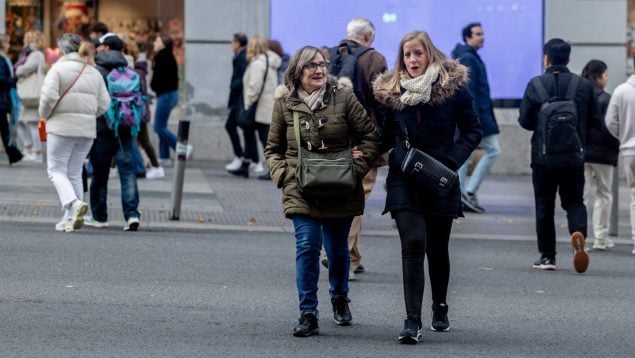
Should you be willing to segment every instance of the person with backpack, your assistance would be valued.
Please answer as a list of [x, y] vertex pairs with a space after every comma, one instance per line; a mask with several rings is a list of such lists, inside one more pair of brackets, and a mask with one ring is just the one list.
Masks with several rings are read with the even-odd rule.
[[122, 52], [124, 45], [123, 41], [114, 34], [110, 33], [100, 37], [95, 58], [95, 64], [103, 78], [111, 98], [111, 102], [106, 113], [97, 118], [97, 136], [90, 153], [90, 162], [93, 168], [93, 174], [90, 186], [90, 205], [92, 213], [92, 221], [86, 224], [95, 227], [109, 227], [107, 198], [109, 173], [113, 156], [117, 167], [121, 186], [121, 200], [125, 222], [124, 231], [136, 231], [140, 225], [139, 198], [133, 151], [133, 146], [140, 128], [140, 121], [143, 116], [145, 105], [141, 92], [139, 76], [132, 68], [128, 67], [128, 63]]
[[[347, 77], [352, 83], [355, 95], [366, 111], [370, 119], [378, 130], [382, 131], [383, 117], [381, 107], [373, 95], [372, 83], [379, 75], [387, 70], [387, 64], [384, 56], [376, 50], [371, 47], [375, 38], [375, 28], [372, 22], [365, 18], [353, 18], [347, 25], [347, 37], [336, 46], [328, 49], [329, 59], [329, 73], [338, 78]], [[362, 257], [358, 247], [361, 235], [362, 216], [356, 216], [353, 220], [348, 237], [350, 260], [350, 267], [349, 280], [356, 280], [355, 274], [364, 273], [365, 269], [361, 262]], [[386, 165], [386, 156], [380, 156], [362, 180], [365, 199], [369, 197], [376, 180], [378, 167]], [[325, 256], [321, 261], [324, 266], [328, 267], [328, 260]]]
[[[631, 75], [626, 81], [615, 88], [608, 105], [605, 121], [608, 131], [616, 138], [620, 140], [620, 152], [622, 156], [624, 169], [630, 194], [630, 208], [631, 236], [635, 245], [635, 126], [635, 75]], [[635, 246], [634, 246], [632, 252], [635, 256]]]
[[568, 226], [574, 252], [573, 259], [574, 269], [581, 274], [588, 269], [589, 259], [585, 246], [585, 239], [587, 235], [587, 211], [583, 202], [584, 176], [584, 153], [588, 131], [592, 128], [602, 129], [598, 106], [595, 98], [593, 86], [588, 80], [570, 72], [567, 67], [572, 46], [558, 37], [548, 41], [543, 48], [545, 73], [530, 80], [527, 86], [520, 105], [518, 122], [523, 128], [533, 132], [531, 140], [531, 163], [535, 202], [538, 249], [541, 255], [533, 264], [534, 268], [545, 270], [556, 270], [556, 236], [554, 218], [556, 193], [559, 193], [562, 207], [567, 213]]
[[92, 49], [89, 43], [83, 42], [78, 35], [66, 33], [56, 42], [63, 55], [51, 68], [44, 79], [38, 110], [40, 117], [46, 120], [47, 146], [47, 170], [49, 178], [55, 187], [64, 211], [62, 220], [54, 226], [57, 231], [70, 232], [80, 229], [83, 225], [88, 206], [83, 200], [84, 191], [82, 177], [83, 163], [90, 150], [96, 135], [96, 117], [101, 115], [107, 110], [110, 100], [106, 87], [98, 71], [89, 63], [92, 56]]

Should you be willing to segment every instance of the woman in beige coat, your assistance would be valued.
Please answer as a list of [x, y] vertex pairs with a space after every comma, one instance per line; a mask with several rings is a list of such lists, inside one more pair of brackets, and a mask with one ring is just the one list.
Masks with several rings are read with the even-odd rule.
[[15, 73], [18, 78], [17, 85], [17, 91], [23, 106], [21, 113], [18, 129], [18, 134], [23, 146], [24, 159], [28, 161], [42, 162], [42, 158], [41, 145], [37, 128], [37, 123], [39, 119], [38, 109], [40, 94], [44, 79], [46, 70], [46, 61], [45, 56], [42, 50], [44, 41], [44, 36], [42, 32], [38, 31], [29, 31], [24, 36], [24, 48], [15, 66]]
[[[364, 196], [361, 180], [373, 164], [379, 150], [379, 143], [375, 128], [356, 98], [349, 80], [347, 85], [327, 75], [326, 61], [319, 48], [308, 46], [297, 51], [291, 59], [285, 78], [285, 85], [277, 87], [268, 141], [265, 153], [273, 181], [282, 191], [283, 208], [285, 215], [293, 221], [296, 241], [296, 282], [300, 304], [301, 317], [292, 335], [299, 337], [306, 337], [318, 333], [317, 287], [320, 267], [319, 263], [320, 251], [323, 243], [329, 262], [329, 276], [331, 301], [335, 323], [339, 325], [349, 325], [352, 319], [348, 304], [348, 277], [349, 269], [348, 234], [353, 217], [364, 212]], [[349, 193], [335, 198], [322, 198], [301, 192], [297, 184], [295, 174], [299, 144], [295, 138], [293, 113], [297, 113], [300, 129], [300, 144], [311, 152], [332, 152], [341, 151], [354, 146], [352, 154], [358, 179], [357, 187]]]
[[83, 200], [83, 188], [81, 176], [83, 163], [89, 152], [96, 134], [96, 118], [107, 110], [110, 100], [103, 78], [97, 70], [87, 62], [92, 55], [90, 44], [83, 42], [78, 35], [66, 33], [58, 41], [58, 45], [63, 55], [52, 67], [45, 78], [40, 100], [39, 111], [41, 117], [46, 118], [47, 146], [47, 167], [48, 175], [56, 189], [64, 212], [63, 218], [55, 227], [57, 231], [75, 231], [83, 226], [83, 218], [89, 207]]

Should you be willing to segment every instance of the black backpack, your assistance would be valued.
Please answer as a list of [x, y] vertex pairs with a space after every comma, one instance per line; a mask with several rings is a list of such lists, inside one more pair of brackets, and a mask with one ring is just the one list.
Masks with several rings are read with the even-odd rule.
[[359, 57], [366, 52], [373, 48], [369, 47], [361, 46], [353, 50], [349, 44], [333, 47], [328, 49], [329, 57], [329, 63], [328, 68], [330, 74], [338, 78], [347, 77], [352, 81], [354, 92], [361, 104], [362, 100], [361, 86], [357, 74], [357, 69], [356, 62]]
[[532, 82], [542, 104], [538, 116], [538, 122], [535, 131], [536, 138], [535, 143], [536, 148], [533, 162], [550, 168], [570, 168], [582, 166], [584, 162], [584, 148], [578, 130], [578, 114], [575, 99], [576, 92], [581, 78], [573, 74], [564, 97], [559, 95], [559, 72], [554, 72], [556, 93], [554, 97], [550, 97], [539, 77], [534, 78]]

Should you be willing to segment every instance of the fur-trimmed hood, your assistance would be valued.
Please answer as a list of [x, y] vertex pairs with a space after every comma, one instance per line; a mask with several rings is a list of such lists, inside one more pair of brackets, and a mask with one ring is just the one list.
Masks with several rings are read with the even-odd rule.
[[[350, 79], [346, 77], [339, 78], [339, 79], [331, 75], [327, 75], [327, 90], [324, 96], [327, 96], [330, 92], [328, 89], [329, 86], [336, 89], [348, 88], [352, 89], [353, 85]], [[280, 85], [276, 87], [274, 94], [274, 100], [285, 97], [287, 98], [293, 95], [289, 89], [284, 85]]]
[[[437, 80], [433, 85], [429, 104], [433, 106], [441, 105], [454, 95], [456, 91], [462, 87], [467, 85], [468, 81], [468, 69], [455, 60], [448, 60], [441, 65], [448, 71], [449, 76], [448, 80], [444, 84]], [[394, 70], [380, 74], [373, 83], [373, 93], [378, 102], [386, 106], [396, 110], [402, 110], [408, 106], [400, 101], [401, 93], [395, 92], [387, 88], [387, 84], [393, 75]]]

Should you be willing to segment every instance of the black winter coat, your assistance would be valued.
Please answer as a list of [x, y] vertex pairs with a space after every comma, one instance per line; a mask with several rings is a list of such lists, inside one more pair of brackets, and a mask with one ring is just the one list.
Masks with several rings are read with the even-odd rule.
[[476, 51], [472, 47], [462, 44], [457, 44], [455, 48], [452, 52], [452, 57], [456, 59], [463, 65], [469, 68], [469, 80], [468, 87], [474, 97], [474, 105], [482, 127], [483, 136], [487, 136], [500, 133], [498, 125], [494, 116], [492, 102], [490, 96], [490, 90], [488, 82], [487, 74], [485, 65]]
[[231, 80], [230, 85], [230, 94], [228, 102], [228, 108], [232, 108], [236, 106], [242, 109], [243, 103], [243, 84], [242, 79], [248, 65], [248, 62], [246, 58], [246, 50], [243, 46], [239, 51], [233, 58], [232, 62], [233, 68]]
[[152, 89], [156, 94], [158, 96], [164, 93], [172, 92], [178, 90], [179, 85], [178, 70], [178, 66], [171, 47], [165, 48], [156, 53], [153, 59], [153, 74], [150, 85]]
[[609, 133], [604, 124], [604, 120], [609, 103], [610, 98], [610, 94], [598, 87], [594, 85], [594, 91], [600, 110], [600, 117], [602, 124], [602, 130], [600, 130], [593, 128], [589, 130], [585, 155], [585, 162], [611, 165], [616, 167], [618, 162], [619, 148], [620, 143], [618, 139], [614, 137]]
[[383, 136], [384, 149], [396, 148], [389, 155], [389, 171], [387, 179], [387, 195], [384, 213], [389, 211], [408, 210], [437, 215], [456, 217], [462, 215], [460, 208], [461, 200], [460, 187], [458, 181], [446, 196], [440, 196], [403, 176], [400, 170], [400, 166], [404, 153], [400, 149], [404, 138], [399, 121], [403, 121], [407, 130], [410, 144], [439, 160], [455, 172], [467, 159], [480, 142], [482, 138], [481, 126], [473, 107], [473, 98], [467, 87], [467, 69], [453, 60], [443, 64], [449, 70], [450, 78], [444, 86], [438, 81], [433, 84], [431, 98], [428, 103], [409, 106], [402, 103], [399, 98], [401, 94], [390, 91], [386, 85], [393, 72], [380, 75], [373, 85], [376, 99], [385, 106], [386, 113]]
[[[578, 116], [578, 125], [577, 129], [584, 148], [586, 146], [588, 129], [595, 128], [601, 131], [603, 126], [600, 116], [597, 102], [595, 98], [593, 86], [587, 79], [581, 77], [576, 94], [575, 99]], [[527, 86], [522, 100], [520, 106], [520, 113], [518, 121], [522, 127], [530, 131], [535, 131], [531, 138], [532, 148], [532, 164], [538, 156], [537, 140], [535, 130], [538, 120], [538, 115], [542, 104], [536, 90], [530, 80]], [[570, 72], [566, 66], [558, 65], [548, 67], [543, 75], [538, 76], [543, 84], [550, 97], [555, 96], [555, 81], [553, 73], [557, 71], [560, 72], [559, 81], [559, 93], [564, 96], [572, 77], [577, 75]]]

